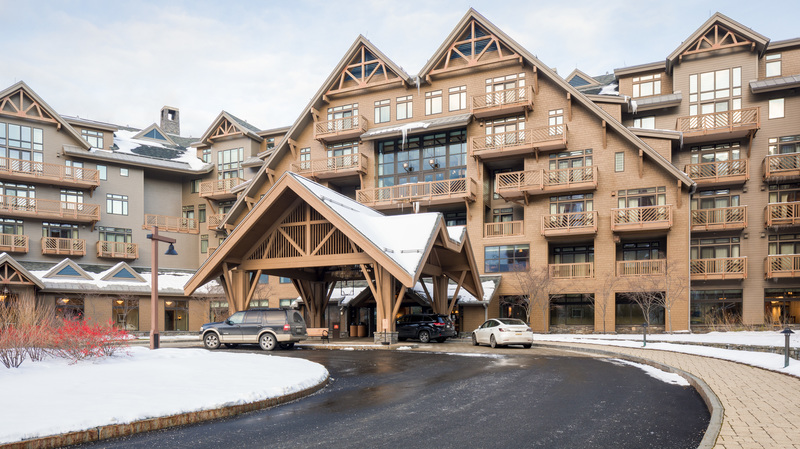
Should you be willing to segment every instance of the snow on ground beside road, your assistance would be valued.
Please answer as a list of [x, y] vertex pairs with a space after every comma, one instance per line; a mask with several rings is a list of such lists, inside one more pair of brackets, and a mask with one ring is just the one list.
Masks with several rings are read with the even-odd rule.
[[17, 369], [7, 369], [0, 366], [0, 385], [4, 385], [3, 402], [7, 407], [0, 407], [0, 444], [38, 437], [87, 429], [103, 425], [125, 423], [156, 417], [254, 402], [293, 393], [317, 385], [329, 375], [322, 365], [302, 359], [258, 354], [215, 352], [198, 349], [175, 349], [165, 348], [153, 351], [143, 347], [126, 348], [127, 354], [69, 365], [66, 360], [52, 358], [39, 362], [26, 361]]
[[608, 359], [610, 362], [637, 367], [650, 376], [669, 384], [673, 384], [683, 386], [690, 386], [689, 382], [679, 375], [674, 373], [670, 373], [649, 365], [629, 361], [620, 359]]
[[[689, 333], [657, 334], [648, 334], [647, 338], [648, 342], [653, 341], [676, 342], [711, 343], [760, 346], [784, 346], [785, 338], [779, 331], [731, 331], [729, 332]], [[575, 341], [583, 339], [626, 340], [642, 340], [642, 333], [637, 334], [556, 334], [542, 335], [546, 337], [553, 336], [561, 338], [568, 338]], [[790, 347], [800, 347], [800, 330], [790, 336]]]

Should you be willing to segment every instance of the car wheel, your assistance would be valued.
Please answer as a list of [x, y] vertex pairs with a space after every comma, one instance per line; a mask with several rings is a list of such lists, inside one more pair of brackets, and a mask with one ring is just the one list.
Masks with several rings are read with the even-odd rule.
[[418, 334], [418, 339], [419, 339], [421, 343], [429, 343], [430, 341], [430, 334], [428, 331], [424, 330]]
[[275, 349], [276, 345], [276, 340], [274, 335], [268, 332], [263, 334], [259, 338], [259, 344], [261, 348], [266, 351], [271, 351]]
[[496, 348], [498, 346], [495, 339], [494, 335], [491, 335], [490, 340], [490, 345], [492, 348]]
[[530, 349], [532, 346], [532, 344], [523, 344], [523, 347], [526, 349]]
[[281, 343], [279, 344], [280, 348], [284, 350], [288, 350], [293, 348], [295, 343], [294, 342], [290, 342], [288, 343]]
[[226, 343], [223, 345], [227, 348], [234, 348], [238, 346], [237, 344], [231, 343]]
[[473, 332], [472, 337], [472, 345], [474, 346], [478, 346], [479, 344], [477, 340], [476, 336]]
[[437, 342], [442, 343], [446, 341], [447, 337], [441, 337], [436, 339]]
[[203, 340], [204, 347], [208, 349], [213, 350], [219, 348], [220, 344], [219, 338], [217, 334], [213, 332], [209, 332], [204, 335]]

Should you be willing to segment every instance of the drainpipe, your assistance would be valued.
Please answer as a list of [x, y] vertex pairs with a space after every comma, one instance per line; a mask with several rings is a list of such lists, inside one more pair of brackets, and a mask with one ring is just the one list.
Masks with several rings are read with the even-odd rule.
[[483, 306], [484, 308], [484, 321], [487, 321], [488, 319], [488, 303], [484, 302]]

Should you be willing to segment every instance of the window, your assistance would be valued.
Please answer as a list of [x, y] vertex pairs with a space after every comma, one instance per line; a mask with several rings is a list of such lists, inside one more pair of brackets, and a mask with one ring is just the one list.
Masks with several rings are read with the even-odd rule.
[[103, 133], [98, 131], [94, 131], [85, 129], [82, 129], [81, 132], [82, 137], [94, 148], [104, 149]]
[[594, 245], [579, 245], [577, 246], [562, 246], [552, 248], [551, 259], [553, 264], [594, 263]]
[[164, 331], [188, 331], [188, 300], [168, 300], [170, 299], [164, 301], [165, 307], [165, 323]]
[[107, 180], [107, 166], [103, 165], [96, 165], [97, 168], [100, 180]]
[[225, 320], [229, 315], [229, 306], [227, 301], [210, 301], [209, 320], [212, 322], [220, 322]]
[[358, 103], [349, 104], [328, 108], [327, 112], [328, 124], [328, 131], [333, 132], [352, 129], [358, 127], [358, 118], [359, 114], [358, 107], [359, 107]]
[[77, 298], [67, 298], [61, 297], [56, 299], [55, 312], [56, 317], [65, 320], [83, 320], [84, 312], [84, 300]]
[[[692, 260], [703, 259], [712, 259], [740, 257], [739, 237], [726, 237], [722, 238], [716, 238], [694, 239], [690, 240], [690, 257]], [[772, 248], [770, 243], [770, 250]]]
[[629, 208], [653, 206], [666, 204], [666, 187], [661, 186], [659, 187], [655, 187], [640, 189], [619, 190], [618, 195], [618, 208]]
[[[22, 184], [17, 184], [0, 182], [0, 194], [8, 196], [12, 196], [20, 198], [35, 198], [35, 186]], [[17, 198], [16, 200], [15, 206], [24, 207], [24, 202], [20, 202]]]
[[129, 176], [129, 172], [128, 168], [120, 168], [120, 176], [124, 177], [128, 177]]
[[526, 125], [525, 116], [513, 116], [509, 117], [485, 121], [484, 125], [486, 136], [486, 144], [488, 147], [505, 146], [511, 146], [523, 142], [525, 136], [524, 132], [514, 132], [524, 130]]
[[790, 183], [786, 184], [769, 184], [769, 203], [788, 202], [793, 202], [800, 201], [800, 183]]
[[110, 214], [121, 215], [128, 215], [128, 195], [111, 194], [107, 194], [106, 213]]
[[271, 138], [267, 138], [266, 141], [266, 149], [270, 149], [275, 147], [275, 138], [273, 137]]
[[281, 284], [288, 284], [292, 283], [292, 282], [291, 278], [284, 277], [280, 277], [279, 282]]
[[525, 73], [513, 74], [494, 78], [486, 79], [485, 84], [485, 90], [486, 94], [485, 99], [486, 104], [483, 106], [494, 106], [517, 102], [526, 99], [525, 80]]
[[510, 208], [499, 208], [493, 209], [492, 214], [492, 223], [508, 222], [513, 221], [513, 208], [509, 207]]
[[23, 220], [12, 219], [6, 218], [0, 218], [0, 233], [4, 234], [17, 235], [24, 235]]
[[300, 168], [304, 170], [307, 170], [311, 168], [310, 155], [310, 148], [302, 148], [300, 151]]
[[400, 138], [378, 142], [377, 146], [379, 187], [383, 187], [411, 183], [439, 181], [449, 179], [464, 178], [466, 173], [466, 130], [461, 130], [408, 137], [405, 142]]
[[0, 122], [0, 157], [29, 161], [42, 162], [43, 158], [42, 154], [43, 146], [43, 133], [42, 129]]
[[465, 226], [467, 223], [467, 212], [452, 211], [450, 212], [444, 212], [444, 218], [447, 226]]
[[769, 235], [768, 254], [771, 255], [787, 255], [800, 254], [800, 234], [778, 234], [778, 235]]
[[653, 75], [649, 75], [638, 77], [634, 77], [632, 81], [633, 83], [633, 98], [661, 95], [661, 74], [655, 74]]
[[[573, 194], [571, 195], [566, 195], [550, 197], [550, 214], [573, 214], [593, 211], [593, 194]], [[557, 217], [551, 217], [551, 219], [557, 219]]]
[[291, 299], [280, 299], [279, 302], [279, 307], [284, 309], [288, 308], [291, 308], [292, 304], [292, 302], [295, 300], [290, 298]]
[[157, 140], [161, 140], [166, 141], [167, 139], [159, 132], [154, 128], [153, 128], [141, 137], [143, 137]]
[[616, 152], [615, 155], [615, 172], [623, 172], [624, 170], [624, 156], [624, 152]]
[[[705, 190], [697, 192], [692, 196], [691, 205], [692, 210], [719, 209], [740, 206], [740, 196], [736, 194], [731, 194], [730, 189], [720, 189], [718, 190]], [[714, 215], [708, 219], [724, 222], [725, 218], [731, 219], [734, 218], [734, 212], [722, 210], [714, 211]]]
[[269, 275], [267, 274], [261, 274], [259, 278], [259, 284], [269, 284]]
[[241, 165], [243, 160], [244, 152], [244, 148], [235, 148], [233, 149], [223, 150], [218, 152], [218, 162], [217, 167], [218, 175], [218, 179], [243, 178], [243, 169]]
[[62, 207], [73, 210], [77, 208], [77, 204], [83, 203], [83, 198], [84, 192], [80, 191], [72, 190], [61, 189], [60, 194], [60, 201], [66, 203], [76, 203], [74, 204], [62, 204]]
[[[689, 114], [693, 116], [701, 114], [711, 114], [741, 109], [742, 102], [741, 73], [741, 67], [726, 69], [690, 75], [689, 80], [690, 101]], [[695, 127], [702, 127], [717, 126], [714, 120], [698, 120]]]
[[58, 238], [75, 239], [79, 238], [78, 225], [74, 224], [53, 223], [43, 222], [42, 227], [43, 238], [44, 237]]
[[205, 223], [206, 221], [206, 204], [202, 204], [198, 206], [198, 219], [199, 223]]
[[409, 119], [413, 117], [413, 109], [412, 96], [404, 96], [402, 97], [397, 97], [396, 102], [396, 119], [399, 120]]
[[375, 101], [374, 106], [375, 106], [374, 113], [374, 123], [384, 123], [390, 121], [390, 100], [388, 99], [383, 100]]
[[191, 206], [183, 206], [182, 211], [182, 217], [188, 219], [194, 219], [195, 217], [195, 210], [193, 205]]
[[190, 181], [190, 193], [198, 193], [200, 192], [200, 188], [201, 180], [199, 179], [195, 179]]
[[467, 108], [466, 86], [460, 86], [458, 87], [453, 87], [448, 89], [449, 95], [448, 106], [449, 104], [449, 111], [453, 111], [462, 110]]
[[556, 135], [560, 135], [564, 134], [563, 124], [564, 122], [563, 113], [564, 115], [563, 109], [557, 109], [548, 111], [548, 119], [549, 135], [553, 136]]
[[769, 100], [768, 106], [769, 114], [769, 119], [784, 118], [784, 101], [783, 97], [778, 99], [773, 99]]
[[560, 294], [556, 295], [550, 295], [550, 326], [568, 326], [575, 325], [590, 326], [594, 324], [594, 294]]
[[132, 243], [132, 229], [122, 228], [108, 227], [104, 227], [99, 227], [100, 240], [103, 241], [113, 242], [128, 243]]
[[529, 244], [521, 244], [519, 245], [506, 245], [485, 247], [485, 273], [521, 271], [527, 269], [529, 258]]
[[436, 90], [438, 91], [425, 92], [425, 114], [428, 115], [438, 114], [442, 112], [442, 90]]
[[633, 124], [633, 128], [648, 129], [655, 129], [655, 116], [650, 116], [644, 117], [634, 119]]
[[204, 163], [210, 163], [211, 159], [211, 150], [210, 148], [206, 148], [202, 150], [202, 154], [201, 158]]
[[133, 299], [117, 299], [112, 301], [112, 316], [116, 326], [121, 329], [133, 331], [139, 330], [139, 300]]
[[209, 240], [208, 235], [201, 235], [200, 238], [200, 252], [205, 255], [208, 251], [209, 244]]
[[766, 60], [765, 69], [765, 77], [775, 77], [781, 75], [781, 53], [776, 54], [766, 55], [765, 60]]
[[569, 169], [592, 166], [593, 157], [592, 156], [592, 149], [580, 150], [556, 153], [550, 153], [549, 158], [550, 182], [560, 183], [567, 182], [567, 179], [559, 179], [565, 177], [570, 177], [569, 181], [578, 181], [585, 172], [584, 170], [567, 170]]
[[622, 244], [622, 261], [655, 260], [663, 259], [667, 256], [661, 248], [666, 246], [663, 242], [659, 241], [643, 241], [645, 242], [627, 243]]

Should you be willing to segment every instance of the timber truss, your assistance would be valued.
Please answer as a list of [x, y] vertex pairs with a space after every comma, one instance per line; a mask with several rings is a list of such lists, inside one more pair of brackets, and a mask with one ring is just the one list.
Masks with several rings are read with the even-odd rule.
[[60, 129], [61, 123], [47, 112], [43, 106], [26, 92], [22, 87], [1, 99], [0, 100], [0, 114], [6, 115], [19, 118], [38, 121], [54, 124]]
[[211, 140], [219, 139], [243, 135], [244, 133], [239, 127], [226, 118], [224, 116], [211, 134], [208, 139]]
[[326, 96], [342, 93], [364, 88], [381, 86], [394, 83], [402, 83], [403, 79], [396, 73], [387, 67], [387, 63], [374, 55], [374, 54], [366, 45], [362, 44], [336, 79], [333, 84], [327, 92]]
[[755, 50], [755, 42], [747, 39], [741, 35], [719, 24], [715, 24], [701, 37], [687, 48], [680, 56], [681, 60], [683, 56], [685, 56], [717, 50], [736, 47], [749, 46]]
[[433, 75], [483, 65], [506, 61], [517, 61], [522, 62], [522, 58], [499, 39], [474, 19], [472, 19], [458, 37], [447, 50], [443, 57], [439, 60], [429, 74]]

